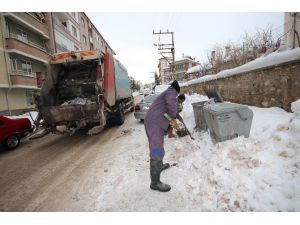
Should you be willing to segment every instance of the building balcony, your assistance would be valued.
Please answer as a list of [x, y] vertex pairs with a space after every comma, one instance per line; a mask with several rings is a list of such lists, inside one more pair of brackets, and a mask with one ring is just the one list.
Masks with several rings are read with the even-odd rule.
[[20, 40], [20, 38], [13, 36], [15, 35], [9, 35], [11, 36], [6, 39], [6, 44], [7, 52], [14, 53], [16, 53], [36, 60], [47, 64], [50, 57], [50, 56], [47, 52], [46, 54], [46, 50], [44, 47], [29, 41], [24, 40]]
[[12, 20], [19, 24], [20, 24], [25, 27], [42, 36], [46, 39], [50, 39], [50, 32], [46, 23], [36, 17], [30, 13], [22, 12], [7, 12], [2, 14], [4, 14], [4, 16], [8, 17]]
[[21, 70], [14, 70], [16, 71], [11, 71], [11, 77], [10, 75], [12, 85], [13, 87], [28, 88], [38, 89], [37, 82], [36, 74], [34, 73], [25, 73]]

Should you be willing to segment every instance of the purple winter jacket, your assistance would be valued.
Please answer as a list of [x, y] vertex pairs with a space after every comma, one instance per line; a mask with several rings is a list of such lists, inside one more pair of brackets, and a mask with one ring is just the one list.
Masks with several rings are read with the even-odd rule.
[[[177, 110], [178, 112], [177, 105], [177, 91], [173, 87], [169, 87], [168, 89], [163, 92], [158, 96], [156, 98], [151, 105], [145, 117], [144, 123], [147, 136], [149, 142], [150, 154], [150, 158], [160, 160], [163, 158], [164, 154], [163, 141], [164, 143], [164, 132], [168, 129], [169, 121], [164, 117], [164, 113], [166, 113], [172, 118], [176, 118]], [[158, 154], [153, 154], [153, 152], [158, 152]]]

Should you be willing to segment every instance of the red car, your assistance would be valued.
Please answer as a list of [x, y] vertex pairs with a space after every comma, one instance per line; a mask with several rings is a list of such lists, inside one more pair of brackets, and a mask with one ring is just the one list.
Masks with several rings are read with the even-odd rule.
[[5, 145], [8, 149], [13, 149], [18, 147], [20, 143], [20, 139], [25, 136], [32, 132], [33, 128], [31, 123], [29, 119], [27, 118], [21, 118], [11, 119], [4, 116], [0, 116], [0, 145]]

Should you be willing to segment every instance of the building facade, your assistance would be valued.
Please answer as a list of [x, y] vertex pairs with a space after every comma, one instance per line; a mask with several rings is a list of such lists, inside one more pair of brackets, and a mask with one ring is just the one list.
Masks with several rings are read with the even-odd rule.
[[187, 72], [189, 68], [199, 65], [199, 62], [196, 61], [192, 58], [188, 56], [187, 56], [183, 58], [175, 61], [170, 64], [170, 70], [171, 74], [173, 74], [172, 78], [177, 80], [178, 81], [183, 81], [187, 80], [186, 76], [186, 72]]
[[105, 40], [86, 14], [82, 12], [48, 12], [44, 13], [32, 12], [5, 12], [0, 14], [0, 114], [7, 115], [22, 113], [34, 108], [34, 94], [40, 90], [42, 81], [47, 74], [48, 63], [52, 54], [57, 53], [75, 50], [100, 50], [103, 54], [107, 53], [116, 54]]
[[0, 13], [0, 98], [0, 114], [17, 114], [21, 112], [34, 107], [33, 99], [35, 91], [39, 89], [41, 84], [41, 81], [46, 74], [48, 61], [50, 56], [49, 50], [50, 34], [49, 23], [44, 14], [26, 13], [17, 12], [15, 13]]
[[166, 84], [168, 82], [170, 74], [170, 63], [172, 62], [172, 58], [170, 57], [163, 57], [159, 59], [159, 65], [158, 63], [159, 73], [159, 79], [161, 84]]

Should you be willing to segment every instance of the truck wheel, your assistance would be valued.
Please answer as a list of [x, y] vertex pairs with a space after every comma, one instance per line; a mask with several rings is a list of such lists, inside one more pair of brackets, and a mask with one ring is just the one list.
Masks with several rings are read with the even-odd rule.
[[118, 109], [116, 115], [116, 125], [122, 125], [124, 123], [125, 119], [125, 115], [123, 103], [121, 103], [118, 105]]
[[19, 146], [20, 142], [20, 137], [17, 135], [12, 135], [8, 137], [5, 141], [5, 146], [11, 150], [17, 148]]

